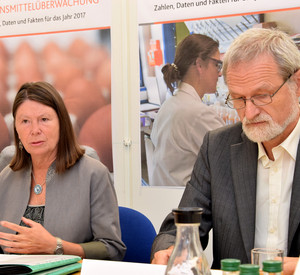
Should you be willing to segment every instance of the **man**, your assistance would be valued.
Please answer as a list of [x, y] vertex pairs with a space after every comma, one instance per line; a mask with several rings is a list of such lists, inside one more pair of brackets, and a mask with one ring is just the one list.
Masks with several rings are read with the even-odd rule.
[[[300, 147], [298, 146], [300, 137], [299, 108], [298, 98], [300, 94], [300, 54], [296, 46], [288, 36], [278, 30], [260, 29], [250, 29], [238, 37], [229, 48], [224, 57], [223, 75], [229, 89], [227, 105], [237, 110], [241, 123], [211, 131], [205, 137], [196, 162], [190, 181], [187, 185], [179, 206], [199, 206], [203, 208], [202, 222], [200, 226], [200, 237], [203, 248], [207, 246], [209, 229], [213, 228], [213, 268], [220, 268], [220, 260], [224, 258], [238, 258], [243, 263], [251, 263], [251, 249], [255, 247], [270, 247], [284, 249], [286, 257], [284, 267], [285, 274], [292, 273], [300, 253]], [[171, 252], [176, 232], [171, 213], [164, 222], [152, 248], [152, 263], [166, 263]]]

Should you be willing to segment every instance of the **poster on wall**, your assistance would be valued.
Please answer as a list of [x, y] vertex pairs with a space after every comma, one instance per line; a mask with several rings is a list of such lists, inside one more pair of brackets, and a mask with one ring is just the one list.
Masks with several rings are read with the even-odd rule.
[[113, 171], [111, 125], [111, 43], [110, 36], [111, 14], [111, 0], [21, 0], [0, 0], [0, 152], [6, 147], [13, 145], [13, 120], [11, 112], [11, 108], [17, 90], [24, 82], [46, 81], [52, 84], [61, 94], [69, 113], [80, 144], [86, 146], [86, 151], [95, 157], [99, 157], [112, 173]]
[[[194, 0], [190, 1], [152, 0], [139, 2], [138, 10], [140, 57], [140, 115], [141, 137], [141, 181], [143, 186], [159, 186], [184, 187], [190, 177], [193, 166], [185, 170], [183, 177], [180, 170], [185, 164], [188, 157], [195, 161], [201, 145], [197, 148], [185, 148], [183, 142], [180, 143], [178, 136], [167, 136], [170, 127], [164, 125], [163, 134], [158, 134], [153, 128], [158, 129], [158, 122], [154, 123], [161, 107], [172, 95], [163, 78], [162, 68], [168, 63], [173, 64], [177, 45], [180, 41], [190, 34], [203, 34], [219, 42], [220, 61], [229, 46], [235, 38], [249, 28], [279, 28], [290, 35], [300, 49], [300, 27], [299, 23], [300, 13], [300, 5], [292, 0], [283, 1], [279, 0], [274, 1], [262, 0]], [[201, 99], [203, 103], [210, 107], [226, 124], [236, 123], [239, 119], [235, 110], [228, 108], [225, 103], [228, 90], [221, 74], [216, 83], [215, 93], [205, 93]], [[170, 158], [172, 148], [167, 146], [178, 146], [180, 153]], [[168, 167], [167, 163], [173, 164]], [[191, 122], [186, 121], [186, 125]]]

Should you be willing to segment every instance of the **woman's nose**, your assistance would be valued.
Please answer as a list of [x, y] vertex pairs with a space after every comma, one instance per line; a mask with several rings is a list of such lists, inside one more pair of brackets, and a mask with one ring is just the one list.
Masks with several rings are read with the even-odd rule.
[[40, 133], [40, 127], [38, 123], [37, 122], [33, 122], [32, 125], [31, 134], [36, 134]]

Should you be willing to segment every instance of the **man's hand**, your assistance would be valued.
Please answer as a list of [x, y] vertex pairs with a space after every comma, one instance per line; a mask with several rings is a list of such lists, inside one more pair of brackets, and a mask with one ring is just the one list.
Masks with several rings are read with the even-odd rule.
[[174, 248], [174, 246], [172, 246], [165, 250], [161, 250], [155, 253], [153, 259], [151, 263], [154, 264], [158, 264], [165, 265], [167, 264], [171, 254]]
[[299, 257], [284, 257], [284, 261], [283, 265], [284, 275], [293, 275], [295, 271], [297, 263], [298, 263]]

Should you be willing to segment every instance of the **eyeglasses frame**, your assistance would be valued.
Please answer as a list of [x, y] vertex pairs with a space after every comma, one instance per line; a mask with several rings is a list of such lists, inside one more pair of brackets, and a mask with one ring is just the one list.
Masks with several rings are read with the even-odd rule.
[[210, 57], [208, 58], [216, 63], [218, 72], [221, 72], [223, 66], [223, 62], [220, 60]]
[[[283, 86], [285, 85], [292, 75], [291, 73], [288, 77], [279, 87], [273, 94], [267, 94], [255, 95], [249, 98], [242, 98], [242, 97], [234, 99], [229, 99], [230, 94], [228, 94], [227, 99], [226, 97], [225, 103], [229, 108], [238, 110], [242, 109], [246, 107], [246, 101], [249, 100], [256, 106], [261, 107], [259, 106], [264, 106], [272, 103], [272, 99]], [[266, 95], [270, 96], [271, 101], [268, 103], [260, 105], [255, 104], [253, 100], [253, 97], [262, 96], [266, 96]], [[235, 100], [241, 100], [241, 98], [244, 102], [244, 106], [241, 108], [235, 108], [228, 105], [228, 102], [233, 102]]]

